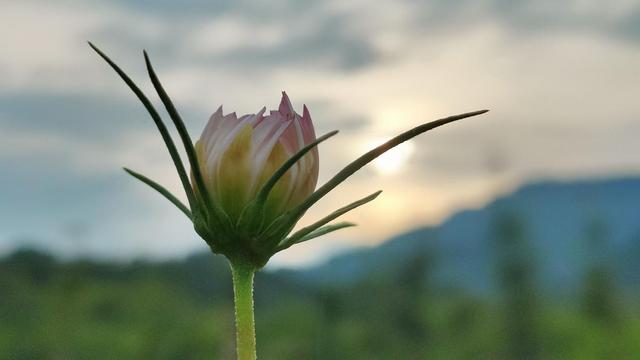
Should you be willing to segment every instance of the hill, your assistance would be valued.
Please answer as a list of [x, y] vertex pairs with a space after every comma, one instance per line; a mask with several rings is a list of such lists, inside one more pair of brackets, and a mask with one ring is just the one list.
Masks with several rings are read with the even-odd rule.
[[[298, 274], [304, 281], [347, 284], [379, 272], [392, 272], [416, 254], [427, 254], [436, 259], [434, 275], [439, 285], [485, 293], [492, 291], [496, 248], [495, 240], [498, 223], [504, 218], [514, 218], [521, 223], [525, 239], [537, 272], [537, 280], [543, 289], [566, 294], [576, 291], [587, 265], [596, 258], [610, 264], [619, 284], [628, 290], [638, 291], [640, 282], [640, 178], [621, 178], [617, 179], [564, 182], [545, 181], [524, 186], [512, 193], [499, 198], [482, 208], [458, 212], [438, 226], [418, 228], [393, 238], [376, 248], [352, 251], [338, 256], [320, 266]], [[595, 236], [600, 244], [592, 246]]]

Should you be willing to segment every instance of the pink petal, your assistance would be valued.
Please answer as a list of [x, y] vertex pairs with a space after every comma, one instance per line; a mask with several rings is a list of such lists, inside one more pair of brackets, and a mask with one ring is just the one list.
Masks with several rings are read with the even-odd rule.
[[303, 105], [303, 115], [301, 119], [301, 122], [303, 137], [306, 145], [316, 140], [316, 137], [313, 124], [309, 111], [306, 105]]
[[212, 171], [217, 167], [218, 160], [226, 150], [241, 130], [248, 124], [250, 124], [253, 119], [252, 115], [246, 115], [238, 119], [235, 112], [224, 117], [224, 121], [219, 131], [220, 133], [218, 137], [214, 140], [211, 148], [207, 151], [208, 155], [207, 164], [208, 168]]
[[266, 107], [264, 107], [256, 114], [257, 118], [256, 121], [254, 123], [254, 128], [258, 126], [264, 119], [265, 118], [264, 114], [266, 110]]
[[235, 125], [237, 121], [236, 114], [234, 113], [223, 115], [221, 107], [220, 115], [217, 126], [214, 131], [209, 134], [206, 139], [206, 143], [205, 152], [209, 154], [213, 147], [217, 143], [219, 139], [224, 138], [228, 133]]
[[281, 123], [285, 122], [283, 118], [279, 116], [270, 115], [262, 118], [260, 122], [257, 122], [254, 126], [253, 140], [254, 148], [262, 148], [264, 145], [273, 135], [277, 130]]
[[279, 110], [278, 110], [281, 115], [288, 119], [293, 119], [296, 115], [296, 114], [290, 101], [288, 96], [287, 95], [283, 90], [282, 94], [282, 98], [279, 106]]
[[[304, 144], [305, 146], [315, 141], [316, 139], [315, 131], [309, 111], [305, 104], [303, 106], [303, 115], [300, 121], [300, 125], [302, 129], [302, 136], [304, 140]], [[313, 162], [313, 166], [311, 171], [316, 175], [316, 182], [319, 165], [319, 155], [317, 147], [314, 147], [310, 152]]]
[[200, 139], [201, 139], [205, 148], [210, 143], [212, 136], [218, 129], [222, 121], [223, 115], [222, 106], [220, 106], [211, 116], [201, 135]]
[[298, 129], [300, 125], [297, 119], [294, 119], [291, 124], [282, 135], [280, 140], [284, 147], [287, 152], [291, 155], [295, 154], [301, 147], [301, 143], [300, 138], [298, 135], [299, 131]]
[[291, 121], [287, 121], [278, 116], [277, 117], [269, 116], [264, 119], [259, 126], [254, 129], [254, 143], [255, 145], [252, 150], [253, 161], [252, 162], [252, 170], [254, 185], [258, 185], [255, 182], [257, 181], [260, 174], [274, 147], [283, 134], [291, 125]]

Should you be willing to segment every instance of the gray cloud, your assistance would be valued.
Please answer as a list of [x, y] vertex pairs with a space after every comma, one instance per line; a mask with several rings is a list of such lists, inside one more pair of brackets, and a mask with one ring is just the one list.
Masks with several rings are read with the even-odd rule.
[[[328, 99], [312, 99], [305, 101], [301, 101], [300, 104], [304, 103], [308, 107], [317, 132], [326, 132], [338, 129], [343, 132], [351, 132], [361, 130], [371, 122], [371, 119], [363, 115], [356, 114], [352, 114], [346, 111], [333, 101]], [[295, 99], [293, 103], [298, 103]]]
[[[83, 138], [89, 141], [101, 142], [105, 143], [117, 141], [126, 132], [148, 131], [152, 133], [155, 129], [152, 120], [140, 102], [133, 96], [122, 98], [107, 95], [71, 93], [31, 92], [25, 93], [0, 95], [0, 128], [4, 131], [28, 131], [34, 134], [54, 134], [69, 138]], [[204, 119], [209, 116], [193, 108], [182, 108], [183, 116], [187, 119]], [[169, 127], [170, 121], [167, 115], [162, 114]], [[114, 72], [113, 82], [121, 82]], [[162, 105], [157, 103], [156, 107], [159, 111], [163, 111]], [[107, 67], [104, 71], [111, 71]], [[153, 99], [152, 94], [147, 94]]]
[[414, 3], [421, 11], [421, 15], [417, 17], [416, 25], [431, 31], [435, 29], [441, 29], [456, 30], [488, 20], [504, 24], [513, 31], [520, 31], [524, 34], [529, 33], [547, 33], [555, 31], [577, 31], [605, 35], [636, 43], [640, 43], [640, 3], [632, 3], [620, 1], [602, 2], [595, 1], [591, 2], [553, 2], [522, 0], [491, 0], [480, 5], [471, 0], [461, 0], [455, 1], [438, 0], [426, 2], [418, 1]]
[[638, 7], [632, 11], [628, 13], [625, 17], [615, 24], [614, 29], [622, 36], [627, 39], [636, 43], [640, 43], [640, 4]]
[[296, 26], [302, 26], [303, 24], [293, 22], [285, 23], [284, 27], [287, 35], [282, 44], [271, 47], [249, 48], [228, 52], [216, 59], [228, 65], [257, 69], [263, 69], [264, 67], [279, 68], [295, 65], [311, 68], [323, 67], [328, 65], [345, 71], [360, 69], [376, 62], [379, 56], [367, 38], [353, 33], [348, 29], [348, 17], [335, 15], [319, 19], [319, 23], [313, 31], [299, 34]]
[[[374, 63], [378, 60], [379, 55], [366, 34], [358, 34], [350, 30], [350, 15], [331, 13], [322, 8], [323, 2], [317, 1], [287, 1], [259, 3], [249, 3], [230, 1], [207, 1], [192, 0], [184, 2], [166, 1], [118, 2], [124, 12], [138, 12], [144, 16], [151, 17], [161, 26], [155, 30], [161, 32], [156, 36], [132, 33], [120, 24], [107, 25], [90, 36], [109, 42], [114, 42], [121, 48], [129, 52], [145, 48], [153, 50], [154, 54], [173, 63], [186, 57], [201, 64], [244, 69], [253, 72], [289, 67], [293, 65], [312, 68], [325, 68], [346, 71], [356, 70]], [[274, 26], [282, 30], [282, 39], [271, 46], [244, 46], [216, 55], [199, 55], [186, 52], [182, 44], [201, 26], [222, 21], [229, 17], [237, 18], [245, 22], [252, 32], [259, 34], [267, 26]], [[213, 33], [209, 42], [214, 48], [218, 39]], [[126, 43], [120, 43], [120, 39], [127, 39]], [[308, 31], [308, 26], [313, 26], [312, 31]]]
[[[133, 1], [119, 0], [115, 3], [130, 11], [135, 11], [174, 19], [208, 17], [210, 18], [234, 12], [241, 12], [249, 14], [256, 20], [269, 16], [282, 16], [284, 20], [286, 15], [290, 15], [295, 12], [296, 8], [312, 5], [313, 1], [287, 2], [282, 2], [276, 1], [270, 2], [248, 1], [220, 0], [187, 0], [183, 1], [163, 0], [151, 0]], [[294, 5], [292, 7], [282, 5]]]
[[146, 126], [144, 109], [137, 103], [133, 97], [125, 99], [116, 99], [105, 96], [82, 94], [23, 93], [0, 96], [0, 126], [5, 130], [27, 130], [37, 133], [57, 133], [72, 137], [77, 136], [87, 136], [91, 138], [101, 139], [113, 137], [128, 129], [139, 130]]

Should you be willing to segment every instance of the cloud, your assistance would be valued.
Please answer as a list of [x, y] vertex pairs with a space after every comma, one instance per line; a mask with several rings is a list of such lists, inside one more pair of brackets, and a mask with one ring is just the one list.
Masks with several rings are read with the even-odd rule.
[[292, 66], [307, 68], [314, 68], [318, 67], [345, 71], [356, 70], [371, 64], [377, 60], [376, 49], [371, 45], [366, 37], [350, 32], [347, 26], [348, 20], [341, 16], [332, 15], [309, 21], [304, 17], [278, 23], [281, 29], [273, 31], [268, 27], [263, 31], [264, 24], [254, 24], [252, 31], [270, 37], [262, 40], [259, 46], [246, 46], [230, 50], [219, 56], [209, 59], [230, 66], [234, 66], [262, 71], [266, 68], [270, 69], [285, 68]]
[[409, 2], [415, 9], [412, 25], [428, 33], [445, 31], [449, 32], [472, 27], [487, 21], [502, 25], [520, 37], [535, 35], [572, 32], [600, 36], [605, 36], [637, 45], [640, 40], [640, 34], [637, 20], [640, 15], [640, 3], [635, 0], [620, 0], [604, 2], [586, 0], [564, 1], [542, 1], [520, 0], [514, 1], [494, 0], [482, 2], [463, 0], [453, 1], [437, 0], [428, 2]]
[[148, 129], [147, 116], [143, 107], [132, 97], [120, 98], [78, 93], [74, 94], [64, 93], [32, 92], [0, 95], [0, 124], [4, 130], [20, 130], [34, 133], [63, 135], [71, 137], [88, 138], [100, 141], [112, 140], [124, 132]]

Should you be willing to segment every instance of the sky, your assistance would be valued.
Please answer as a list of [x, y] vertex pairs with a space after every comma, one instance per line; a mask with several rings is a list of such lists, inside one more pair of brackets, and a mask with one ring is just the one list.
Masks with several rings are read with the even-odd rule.
[[119, 260], [178, 257], [207, 249], [184, 216], [165, 200], [121, 171], [125, 165], [162, 183], [184, 200], [178, 177], [152, 121], [127, 87], [85, 43], [90, 39], [120, 64], [149, 95], [154, 95], [144, 67], [142, 48], [148, 51], [167, 90], [181, 112], [193, 139], [198, 137], [210, 115], [222, 104], [226, 112], [255, 113], [261, 108], [276, 109], [283, 89], [300, 113], [307, 104], [319, 135], [338, 128], [340, 134], [320, 146], [320, 184], [364, 151], [409, 128], [443, 116], [489, 108], [490, 113], [439, 128], [409, 142], [359, 172], [308, 212], [301, 225], [308, 224], [341, 206], [382, 188], [384, 192], [377, 200], [343, 217], [360, 225], [292, 248], [273, 259], [273, 266], [307, 266], [353, 246], [373, 246], [414, 227], [437, 224], [459, 209], [478, 207], [530, 181], [640, 174], [640, 1], [619, 0], [605, 1], [464, 0], [402, 1], [327, 0], [277, 0], [268, 2], [187, 0], [103, 1], [0, 0], [0, 219], [0, 255], [25, 246], [44, 248], [64, 257], [87, 256]]

